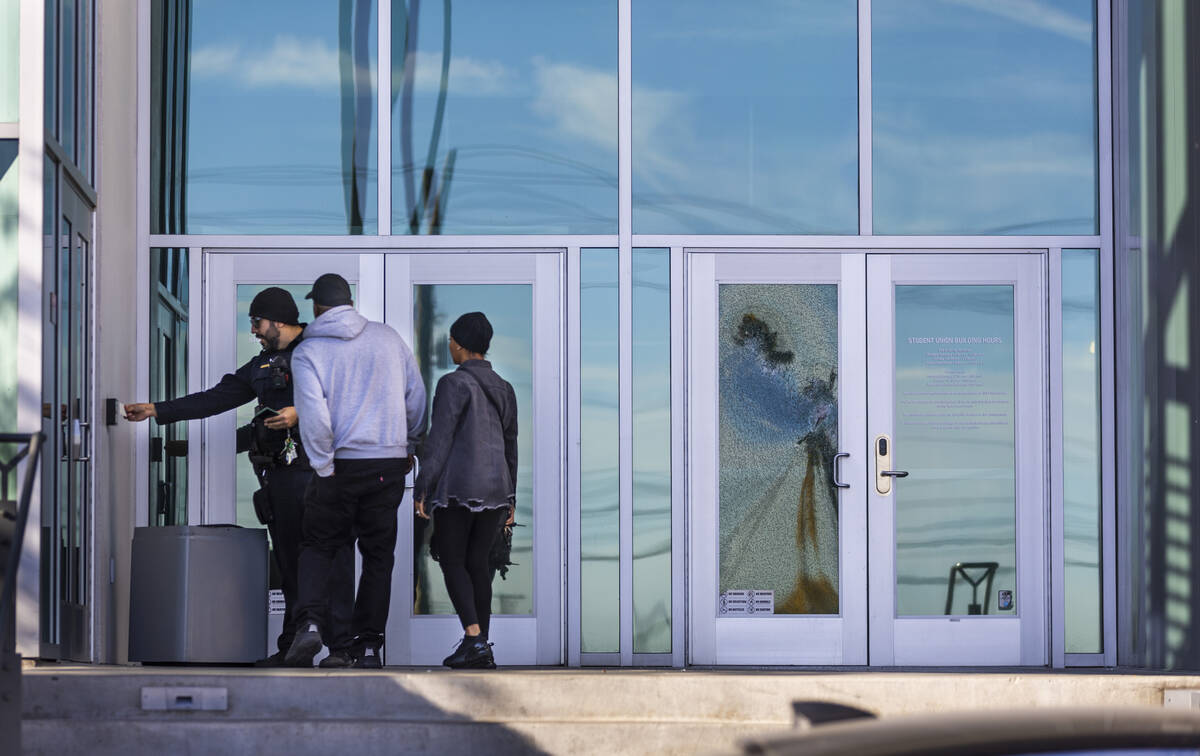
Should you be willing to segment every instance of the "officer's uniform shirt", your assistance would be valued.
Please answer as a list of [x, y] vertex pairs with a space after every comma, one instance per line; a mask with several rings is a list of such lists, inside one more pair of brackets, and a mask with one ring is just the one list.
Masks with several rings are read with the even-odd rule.
[[[232, 373], [225, 374], [213, 388], [175, 399], [155, 402], [156, 419], [159, 424], [209, 417], [233, 409], [257, 398], [260, 405], [276, 410], [294, 405], [292, 376], [290, 366], [292, 351], [302, 341], [303, 332], [283, 350], [264, 350]], [[288, 431], [260, 428], [260, 434], [270, 448], [277, 453], [282, 450]], [[301, 453], [289, 467], [300, 470], [309, 470], [307, 455]], [[289, 430], [298, 450], [301, 451], [300, 429], [298, 425]], [[276, 375], [281, 368], [285, 379], [282, 386], [277, 386]], [[244, 445], [239, 441], [239, 452]], [[265, 415], [256, 421], [266, 420]]]

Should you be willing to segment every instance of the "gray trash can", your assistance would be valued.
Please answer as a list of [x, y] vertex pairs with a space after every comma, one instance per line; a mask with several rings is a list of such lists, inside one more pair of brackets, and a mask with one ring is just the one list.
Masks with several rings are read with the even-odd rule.
[[132, 547], [129, 660], [150, 663], [249, 663], [261, 658], [266, 647], [268, 582], [268, 557], [266, 529], [241, 528], [235, 525], [136, 527]]

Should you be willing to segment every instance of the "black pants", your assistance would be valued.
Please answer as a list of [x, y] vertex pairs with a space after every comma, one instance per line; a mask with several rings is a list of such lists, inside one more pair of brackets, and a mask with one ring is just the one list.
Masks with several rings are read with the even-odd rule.
[[371, 459], [367, 460], [335, 460], [335, 474], [325, 478], [314, 475], [306, 493], [302, 546], [299, 561], [299, 594], [297, 617], [300, 622], [317, 622], [326, 645], [331, 647], [330, 628], [324, 620], [326, 606], [353, 594], [353, 580], [341, 580], [332, 565], [340, 549], [351, 547], [356, 537], [362, 557], [362, 569], [353, 611], [352, 632], [356, 637], [374, 643], [383, 640], [390, 603], [391, 579], [397, 535], [397, 509], [405, 492], [404, 479], [408, 466], [406, 459]]
[[510, 510], [507, 506], [474, 512], [464, 506], [452, 505], [435, 508], [433, 515], [440, 565], [448, 592], [456, 612], [464, 629], [473, 624], [479, 624], [483, 635], [487, 636], [490, 624], [492, 591], [492, 573], [488, 565], [491, 547]]
[[[267, 527], [271, 536], [275, 561], [280, 573], [285, 604], [282, 632], [277, 641], [277, 647], [285, 652], [290, 647], [297, 627], [298, 562], [302, 537], [302, 522], [306, 489], [313, 474], [311, 470], [280, 467], [266, 472], [266, 489], [274, 516], [273, 520]], [[330, 604], [326, 623], [331, 629], [332, 648], [342, 648], [350, 646], [353, 605], [352, 596], [335, 596]], [[354, 566], [353, 549], [348, 547], [337, 552], [331, 568], [336, 575], [335, 580], [352, 584]]]

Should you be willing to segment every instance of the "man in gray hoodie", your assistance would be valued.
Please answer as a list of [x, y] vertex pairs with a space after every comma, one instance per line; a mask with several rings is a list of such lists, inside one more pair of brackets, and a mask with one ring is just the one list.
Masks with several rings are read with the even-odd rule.
[[322, 644], [321, 628], [332, 591], [353, 591], [353, 585], [330, 585], [331, 566], [338, 549], [357, 541], [364, 560], [352, 617], [355, 642], [346, 661], [357, 667], [378, 668], [390, 602], [391, 578], [397, 534], [397, 510], [405, 491], [404, 480], [426, 423], [426, 391], [411, 349], [396, 331], [386, 324], [369, 321], [353, 309], [349, 284], [337, 274], [320, 275], [307, 297], [313, 300], [314, 319], [292, 357], [296, 409], [314, 475], [306, 493], [299, 571], [298, 629], [286, 659], [289, 664], [307, 666]]

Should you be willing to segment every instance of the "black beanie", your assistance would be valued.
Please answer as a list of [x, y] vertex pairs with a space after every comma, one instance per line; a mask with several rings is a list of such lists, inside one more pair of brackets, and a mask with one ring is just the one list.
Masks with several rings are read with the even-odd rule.
[[485, 315], [481, 312], [471, 312], [460, 316], [450, 328], [450, 335], [457, 343], [471, 353], [485, 354], [488, 350], [493, 334], [493, 328]]
[[269, 287], [259, 292], [251, 302], [248, 314], [252, 317], [256, 317], [291, 325], [299, 325], [299, 313], [293, 297], [285, 290], [279, 287]]

